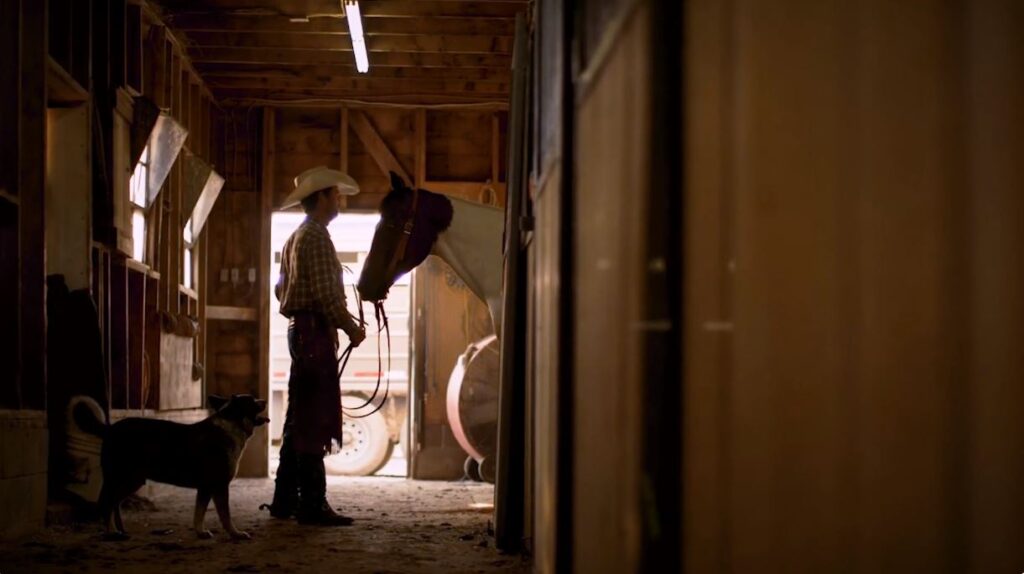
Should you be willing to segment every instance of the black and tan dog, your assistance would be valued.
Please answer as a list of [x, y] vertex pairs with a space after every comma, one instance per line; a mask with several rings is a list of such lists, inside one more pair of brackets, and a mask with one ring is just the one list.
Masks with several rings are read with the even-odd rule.
[[209, 405], [215, 412], [209, 417], [197, 423], [185, 424], [156, 419], [126, 418], [108, 427], [92, 414], [93, 421], [82, 428], [103, 437], [101, 456], [103, 480], [99, 503], [109, 539], [127, 539], [120, 512], [121, 501], [142, 487], [147, 479], [197, 490], [194, 528], [199, 538], [210, 538], [213, 534], [204, 528], [203, 519], [212, 496], [223, 528], [235, 539], [249, 539], [248, 534], [235, 528], [231, 519], [229, 507], [229, 485], [235, 476], [241, 453], [256, 427], [265, 424], [270, 420], [261, 414], [266, 409], [266, 401], [256, 399], [250, 395], [234, 395], [230, 399], [214, 396], [208, 397]]

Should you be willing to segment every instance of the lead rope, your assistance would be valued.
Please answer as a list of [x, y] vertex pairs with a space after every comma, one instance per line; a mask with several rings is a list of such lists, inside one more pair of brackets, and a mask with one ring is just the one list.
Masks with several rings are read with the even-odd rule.
[[[389, 395], [391, 360], [390, 332], [387, 318], [382, 302], [375, 302], [375, 316], [378, 328], [377, 347], [378, 368], [376, 385], [372, 394], [363, 404], [350, 408], [342, 407], [343, 412], [350, 418], [356, 419], [369, 417], [379, 411], [385, 403]], [[387, 338], [388, 369], [385, 381], [385, 390], [384, 395], [379, 404], [370, 412], [358, 415], [349, 414], [350, 412], [360, 410], [372, 404], [378, 395], [381, 383], [382, 373], [381, 368], [383, 368], [379, 334], [383, 331]], [[350, 342], [338, 360], [339, 368], [338, 373], [339, 385], [342, 375], [355, 346]], [[362, 301], [353, 285], [355, 300], [359, 302], [359, 324], [365, 328], [366, 323], [363, 312]]]

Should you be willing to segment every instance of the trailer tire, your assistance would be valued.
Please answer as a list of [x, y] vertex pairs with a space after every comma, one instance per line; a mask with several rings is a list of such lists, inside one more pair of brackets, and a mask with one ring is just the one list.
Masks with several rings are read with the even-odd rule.
[[[384, 415], [379, 411], [365, 418], [353, 418], [343, 414], [343, 442], [340, 452], [326, 456], [324, 462], [326, 473], [330, 475], [343, 476], [369, 476], [378, 471], [390, 460], [394, 447]], [[351, 409], [360, 406], [366, 400], [356, 396], [342, 396], [342, 406]]]

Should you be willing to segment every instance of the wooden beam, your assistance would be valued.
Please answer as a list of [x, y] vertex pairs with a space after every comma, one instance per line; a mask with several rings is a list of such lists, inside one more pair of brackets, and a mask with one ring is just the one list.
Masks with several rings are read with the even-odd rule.
[[349, 119], [354, 130], [385, 176], [391, 171], [398, 173], [408, 184], [413, 181], [376, 130], [363, 112], [358, 110], [352, 110], [349, 114]]
[[[527, 0], [486, 0], [464, 1], [438, 0], [375, 0], [360, 7], [364, 18], [387, 17], [435, 17], [514, 18], [516, 13], [526, 11], [528, 6]], [[197, 8], [171, 10], [176, 14], [215, 15], [249, 15], [295, 17], [304, 17], [310, 14], [342, 14], [338, 0], [247, 0], [241, 8], [237, 0], [206, 0]], [[193, 3], [175, 3], [180, 6]]]
[[[259, 350], [257, 367], [258, 371], [258, 397], [269, 400], [270, 388], [269, 356], [270, 352], [270, 312], [271, 298], [269, 280], [270, 275], [271, 221], [273, 211], [274, 183], [274, 175], [276, 159], [275, 114], [274, 108], [264, 108], [261, 136], [262, 148], [261, 161], [262, 171], [260, 195], [260, 231], [258, 257], [258, 300]], [[258, 432], [251, 440], [252, 445], [246, 450], [248, 454], [243, 456], [239, 466], [242, 476], [267, 476], [269, 459], [269, 433], [264, 425], [262, 432]]]
[[232, 104], [271, 102], [275, 105], [291, 102], [312, 105], [320, 104], [336, 107], [342, 103], [364, 102], [368, 104], [399, 104], [422, 105], [459, 104], [470, 106], [475, 105], [492, 105], [499, 109], [507, 109], [507, 96], [488, 94], [418, 93], [388, 93], [363, 91], [359, 92], [345, 91], [322, 91], [308, 90], [284, 92], [280, 90], [254, 89], [236, 89], [220, 88], [216, 93], [221, 100]]
[[485, 203], [487, 193], [486, 188], [490, 187], [495, 193], [498, 208], [504, 206], [506, 194], [506, 184], [502, 183], [496, 184], [488, 184], [481, 182], [433, 181], [426, 181], [422, 187], [429, 191], [480, 203]]
[[[240, 48], [206, 47], [200, 50], [194, 48], [189, 55], [195, 63], [232, 63], [333, 65], [352, 66], [354, 61], [352, 51]], [[511, 63], [511, 56], [507, 54], [463, 54], [416, 52], [393, 52], [391, 53], [374, 53], [371, 58], [371, 69], [375, 67], [424, 67], [431, 68], [454, 67], [478, 67], [510, 69]]]
[[300, 81], [284, 81], [273, 78], [237, 78], [209, 77], [208, 84], [215, 92], [222, 88], [237, 89], [262, 89], [286, 92], [302, 91], [304, 92], [331, 91], [378, 93], [439, 93], [484, 94], [507, 97], [510, 87], [509, 83], [476, 81], [424, 79], [397, 79], [385, 78], [381, 79], [361, 78], [330, 78], [319, 81], [304, 82]]
[[259, 320], [258, 309], [249, 307], [218, 306], [212, 305], [206, 305], [206, 318], [210, 320], [252, 321], [254, 322]]
[[[257, 16], [210, 14], [178, 14], [168, 17], [168, 24], [176, 30], [187, 33], [200, 31], [217, 32], [244, 32], [249, 33], [268, 32], [286, 34], [301, 34], [320, 33], [349, 34], [348, 24], [345, 19], [327, 17], [310, 19], [305, 22], [293, 22], [287, 17], [275, 15]], [[375, 34], [412, 35], [457, 35], [514, 36], [514, 19], [496, 19], [461, 17], [440, 18], [432, 17], [406, 18], [364, 18], [364, 31], [369, 37]]]
[[[384, 35], [372, 35], [365, 38], [372, 67], [375, 52], [428, 52], [432, 53], [511, 54], [511, 38], [502, 36], [480, 36]], [[215, 32], [197, 31], [188, 34], [189, 43], [192, 48], [223, 47], [233, 47], [263, 49], [288, 49], [352, 51], [351, 41], [347, 35], [329, 34], [294, 34]]]
[[236, 63], [201, 63], [196, 66], [198, 71], [205, 80], [210, 81], [217, 78], [265, 78], [269, 80], [310, 83], [325, 82], [341, 78], [354, 79], [441, 79], [450, 80], [511, 82], [511, 71], [502, 68], [468, 67], [432, 68], [371, 66], [367, 73], [359, 73], [354, 65], [339, 65], [335, 66], [321, 65]]

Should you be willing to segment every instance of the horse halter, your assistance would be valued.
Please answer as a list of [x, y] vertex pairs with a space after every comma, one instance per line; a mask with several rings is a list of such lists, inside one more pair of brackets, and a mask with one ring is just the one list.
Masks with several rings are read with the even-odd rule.
[[418, 189], [412, 189], [413, 195], [412, 206], [409, 217], [403, 225], [399, 242], [386, 269], [385, 276], [388, 280], [393, 279], [395, 271], [400, 261], [405, 258], [409, 239], [413, 231], [418, 201]]

